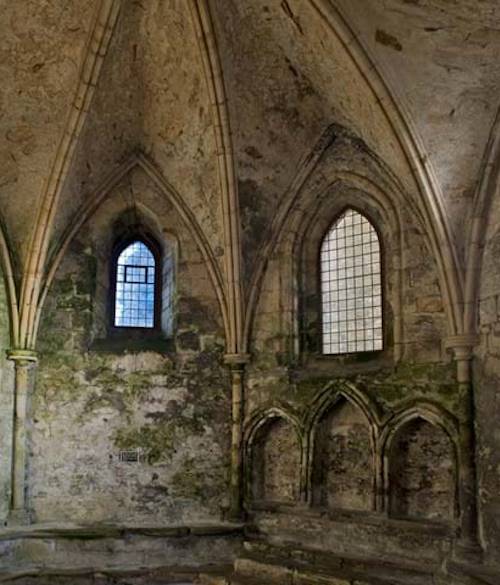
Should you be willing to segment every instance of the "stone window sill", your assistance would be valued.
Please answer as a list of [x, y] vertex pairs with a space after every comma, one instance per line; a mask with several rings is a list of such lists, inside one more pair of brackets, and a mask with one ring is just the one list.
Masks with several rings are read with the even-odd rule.
[[94, 340], [90, 346], [89, 350], [93, 352], [122, 354], [123, 353], [135, 353], [149, 351], [161, 353], [171, 353], [175, 352], [175, 343], [173, 338], [166, 338], [161, 332], [156, 330], [138, 329], [129, 328], [131, 329], [113, 329], [106, 338], [98, 339]]

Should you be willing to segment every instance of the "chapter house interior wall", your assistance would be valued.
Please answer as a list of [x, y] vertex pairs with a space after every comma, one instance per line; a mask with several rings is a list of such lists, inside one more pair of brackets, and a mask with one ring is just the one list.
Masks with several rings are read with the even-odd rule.
[[[206, 266], [189, 230], [168, 200], [141, 171], [136, 170], [122, 180], [71, 242], [57, 271], [45, 304], [40, 330], [40, 362], [38, 379], [32, 405], [33, 426], [30, 486], [33, 515], [37, 522], [58, 521], [148, 523], [202, 521], [222, 517], [228, 506], [227, 498], [230, 403], [227, 375], [221, 362], [223, 350], [223, 332], [218, 303]], [[174, 234], [179, 243], [175, 301], [177, 306], [176, 333], [169, 339], [134, 339], [129, 332], [109, 333], [110, 259], [115, 236], [112, 227], [118, 220], [134, 236], [138, 226], [147, 227], [168, 251]], [[139, 459], [136, 463], [120, 461], [120, 452], [137, 450]]]
[[[0, 0], [0, 458], [0, 583], [103, 585], [196, 584], [201, 585], [499, 585], [500, 579], [500, 130], [500, 4], [497, 0], [107, 0]], [[322, 295], [321, 243], [349, 209], [362, 216], [371, 238], [369, 261], [358, 239], [358, 266], [370, 266], [371, 274], [343, 273], [344, 266], [328, 257], [331, 282], [355, 277], [348, 320], [371, 339], [379, 328], [364, 302], [369, 285], [383, 316], [383, 349], [324, 351], [322, 301], [340, 316], [344, 298]], [[131, 242], [142, 242], [157, 266], [129, 265], [132, 283], [156, 287], [155, 302], [140, 310], [152, 317], [152, 326], [115, 323], [118, 258]], [[378, 251], [380, 243], [381, 291], [377, 291]], [[332, 338], [343, 320], [332, 318]]]

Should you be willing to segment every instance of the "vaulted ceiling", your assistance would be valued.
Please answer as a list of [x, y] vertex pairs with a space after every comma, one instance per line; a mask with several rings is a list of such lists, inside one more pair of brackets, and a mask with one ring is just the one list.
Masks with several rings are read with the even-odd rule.
[[380, 159], [402, 190], [424, 207], [436, 227], [436, 242], [448, 249], [449, 262], [459, 271], [464, 264], [465, 239], [463, 225], [472, 213], [474, 197], [485, 169], [482, 164], [499, 105], [500, 65], [500, 5], [494, 0], [121, 0], [0, 0], [0, 210], [12, 260], [21, 316], [33, 301], [53, 250], [83, 205], [129, 157], [141, 152], [184, 201], [209, 243], [231, 287], [239, 286], [238, 250], [230, 250], [243, 232], [243, 268], [250, 272], [258, 239], [269, 226], [302, 161], [308, 156], [326, 127], [334, 123], [348, 129]]

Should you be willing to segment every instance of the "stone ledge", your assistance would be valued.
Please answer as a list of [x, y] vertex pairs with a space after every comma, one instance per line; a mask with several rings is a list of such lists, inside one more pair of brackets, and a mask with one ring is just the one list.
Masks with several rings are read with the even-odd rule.
[[24, 578], [30, 579], [35, 578], [42, 583], [50, 583], [51, 579], [57, 578], [59, 583], [68, 577], [68, 585], [73, 585], [73, 579], [88, 578], [90, 583], [107, 583], [110, 578], [114, 584], [117, 579], [137, 579], [143, 577], [148, 583], [157, 582], [160, 577], [162, 583], [178, 583], [185, 580], [197, 580], [203, 575], [227, 572], [231, 569], [226, 565], [219, 566], [215, 565], [200, 566], [194, 570], [190, 567], [157, 565], [145, 568], [131, 569], [127, 567], [91, 567], [85, 566], [68, 569], [48, 569], [41, 567], [34, 567], [23, 570], [0, 570], [0, 583], [19, 583]]
[[406, 530], [419, 533], [425, 533], [446, 538], [454, 538], [457, 528], [454, 524], [428, 520], [393, 518], [374, 512], [339, 510], [333, 510], [322, 508], [287, 504], [278, 502], [255, 502], [248, 511], [249, 515], [276, 514], [318, 519], [330, 522], [348, 523], [375, 526], [389, 530]]
[[20, 529], [9, 528], [2, 531], [0, 537], [0, 582], [13, 578], [12, 575], [64, 574], [68, 569], [80, 575], [92, 572], [127, 571], [149, 571], [158, 568], [176, 570], [180, 567], [194, 575], [203, 567], [211, 566], [220, 567], [232, 563], [241, 550], [243, 533], [241, 525], [223, 523], [186, 526], [132, 526], [114, 525], [86, 526], [64, 525], [37, 525]]
[[322, 566], [315, 564], [307, 566], [288, 561], [284, 564], [278, 560], [272, 561], [268, 559], [264, 561], [251, 558], [243, 558], [236, 561], [234, 574], [230, 580], [231, 584], [253, 583], [257, 584], [266, 583], [270, 585], [351, 585], [355, 584], [386, 585], [429, 585], [429, 574], [420, 574], [400, 571], [392, 572], [375, 567], [369, 571], [347, 566], [333, 567]]
[[313, 569], [318, 574], [323, 573], [327, 575], [340, 575], [343, 579], [346, 575], [355, 576], [357, 580], [376, 575], [384, 575], [391, 578], [402, 578], [408, 580], [414, 579], [418, 581], [421, 579], [425, 580], [439, 571], [439, 566], [428, 565], [423, 567], [418, 563], [400, 559], [393, 559], [351, 554], [350, 555], [324, 551], [311, 548], [272, 544], [262, 539], [260, 540], [250, 540], [244, 542], [244, 558], [236, 560], [236, 564], [243, 560], [259, 564], [261, 563], [279, 567], [285, 565], [288, 569], [305, 573]]
[[34, 539], [59, 538], [88, 540], [104, 538], [121, 538], [128, 535], [134, 535], [154, 537], [163, 537], [179, 538], [189, 536], [226, 536], [243, 534], [244, 525], [237, 523], [221, 523], [219, 524], [182, 525], [165, 526], [106, 524], [87, 525], [67, 524], [35, 524], [23, 527], [16, 526], [0, 528], [0, 541], [27, 538]]

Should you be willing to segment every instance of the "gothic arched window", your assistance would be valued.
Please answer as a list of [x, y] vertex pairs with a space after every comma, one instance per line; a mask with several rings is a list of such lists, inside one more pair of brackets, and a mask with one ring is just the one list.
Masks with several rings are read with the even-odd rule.
[[382, 279], [381, 256], [379, 237], [374, 227], [364, 215], [352, 209], [347, 209], [332, 225], [323, 239], [320, 254], [322, 334], [322, 353], [332, 355], [383, 350]]
[[134, 240], [122, 248], [116, 259], [115, 269], [114, 322], [114, 327], [155, 328], [157, 321], [157, 259], [150, 247], [140, 240]]

